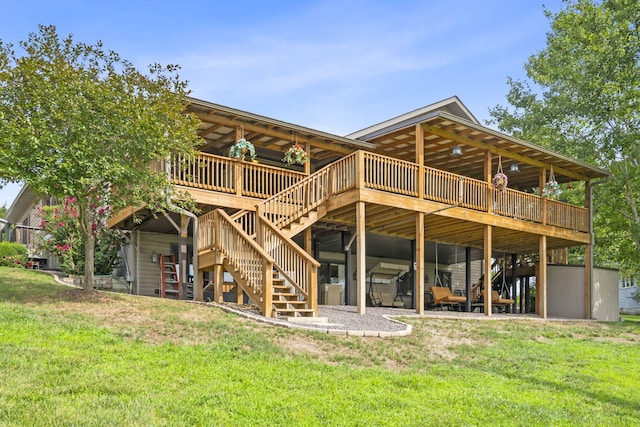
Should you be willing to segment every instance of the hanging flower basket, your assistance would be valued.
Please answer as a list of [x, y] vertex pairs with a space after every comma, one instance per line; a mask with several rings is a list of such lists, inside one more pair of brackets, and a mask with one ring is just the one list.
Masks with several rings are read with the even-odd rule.
[[255, 149], [253, 144], [243, 138], [241, 138], [231, 147], [229, 153], [229, 157], [236, 159], [245, 160], [245, 157], [248, 156], [253, 160], [256, 156]]
[[296, 143], [286, 151], [282, 160], [289, 165], [298, 164], [302, 165], [309, 161], [309, 158], [306, 152], [300, 145]]
[[494, 187], [497, 191], [504, 191], [507, 187], [508, 182], [508, 178], [507, 175], [502, 172], [499, 172], [494, 175], [492, 182]]
[[542, 191], [542, 196], [552, 198], [558, 196], [562, 192], [557, 181], [553, 180], [549, 180], [545, 185], [545, 186]]
[[507, 175], [503, 171], [502, 167], [501, 156], [499, 156], [498, 167], [497, 172], [494, 176], [492, 180], [493, 185], [495, 190], [502, 192], [507, 188], [508, 180]]
[[551, 165], [549, 179], [542, 190], [542, 197], [547, 197], [552, 198], [558, 196], [562, 192], [557, 181], [555, 180], [555, 176], [553, 170], [553, 165]]

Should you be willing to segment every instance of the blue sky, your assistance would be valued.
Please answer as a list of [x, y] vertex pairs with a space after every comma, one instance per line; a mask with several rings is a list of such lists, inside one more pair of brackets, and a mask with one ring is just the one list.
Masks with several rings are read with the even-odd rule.
[[[555, 13], [562, 8], [561, 0], [469, 0], [427, 1], [423, 0], [213, 1], [197, 0], [165, 1], [28, 1], [0, 0], [0, 40], [14, 43], [23, 40], [41, 24], [54, 24], [62, 37], [72, 33], [76, 41], [92, 43], [98, 40], [142, 68], [153, 62], [181, 65], [181, 78], [188, 80], [194, 97], [308, 127], [344, 135], [456, 94], [481, 122], [489, 118], [488, 109], [505, 102], [507, 77], [525, 78], [523, 66], [529, 56], [543, 49], [549, 24], [543, 13], [543, 6]], [[0, 205], [10, 205], [19, 189], [15, 184], [0, 189]]]

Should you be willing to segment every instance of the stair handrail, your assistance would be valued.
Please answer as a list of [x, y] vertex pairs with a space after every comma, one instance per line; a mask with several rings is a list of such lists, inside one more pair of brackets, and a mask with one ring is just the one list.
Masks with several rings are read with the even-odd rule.
[[305, 297], [306, 301], [311, 302], [310, 308], [316, 309], [315, 305], [317, 302], [317, 287], [312, 285], [317, 282], [317, 269], [321, 264], [289, 238], [275, 225], [265, 217], [258, 214], [256, 226], [257, 242], [274, 261], [274, 267], [290, 285], [291, 285], [301, 294]]
[[286, 189], [257, 204], [257, 211], [259, 215], [267, 219], [277, 227], [282, 228], [308, 213], [335, 195], [355, 187], [357, 163], [356, 162], [357, 156], [362, 156], [361, 152], [355, 152], [319, 170]]
[[261, 296], [264, 303], [264, 315], [270, 317], [272, 288], [269, 284], [272, 279], [272, 272], [275, 262], [273, 258], [235, 222], [221, 209], [217, 209], [200, 217], [200, 231], [206, 235], [212, 236], [207, 247], [201, 247], [200, 250], [211, 250], [218, 251], [224, 255], [226, 262], [240, 272], [248, 287], [252, 289], [255, 294]]

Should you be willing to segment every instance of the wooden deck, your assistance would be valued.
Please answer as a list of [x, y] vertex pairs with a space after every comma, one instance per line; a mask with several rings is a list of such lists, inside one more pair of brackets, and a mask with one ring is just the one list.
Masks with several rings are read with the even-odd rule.
[[[442, 234], [455, 234], [461, 227], [461, 221], [467, 223], [466, 229], [473, 234], [473, 224], [489, 224], [515, 231], [545, 234], [582, 244], [589, 229], [588, 209], [541, 197], [534, 194], [508, 189], [502, 192], [495, 191], [490, 183], [428, 167], [423, 167], [423, 184], [419, 181], [420, 167], [416, 164], [363, 151], [359, 151], [336, 162], [310, 176], [297, 172], [203, 153], [194, 161], [182, 162], [182, 166], [172, 168], [172, 179], [175, 184], [191, 191], [197, 201], [206, 196], [208, 201], [232, 195], [238, 209], [254, 210], [257, 203], [279, 193], [282, 197], [271, 199], [263, 208], [277, 226], [287, 219], [313, 210], [324, 203], [334, 212], [325, 219], [335, 222], [349, 224], [353, 223], [352, 205], [357, 199], [379, 206], [367, 208], [369, 221], [380, 233], [410, 237], [402, 229], [402, 223], [406, 220], [408, 230], [413, 230], [413, 212], [435, 213], [427, 217], [427, 229], [438, 229], [437, 238], [442, 241], [448, 240]], [[452, 242], [462, 244], [464, 239], [451, 237]], [[344, 195], [358, 189], [359, 195]], [[543, 232], [550, 228], [558, 229], [555, 233]], [[226, 206], [235, 205], [225, 198]]]

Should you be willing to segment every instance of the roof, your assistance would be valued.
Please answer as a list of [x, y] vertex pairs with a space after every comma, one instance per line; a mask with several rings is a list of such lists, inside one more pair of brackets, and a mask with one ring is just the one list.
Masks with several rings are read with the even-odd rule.
[[189, 97], [189, 104], [186, 111], [196, 114], [203, 121], [203, 126], [199, 133], [206, 143], [201, 150], [226, 156], [229, 148], [236, 142], [236, 128], [241, 127], [247, 140], [250, 140], [259, 152], [261, 158], [267, 158], [271, 157], [279, 162], [284, 152], [293, 141], [303, 144], [308, 142], [311, 146], [311, 159], [321, 166], [359, 149], [375, 150], [375, 145], [368, 142], [340, 136], [236, 109]]
[[[492, 152], [492, 171], [497, 171], [500, 158], [505, 171], [509, 176], [509, 187], [525, 190], [539, 186], [541, 168], [547, 168], [547, 177], [552, 166], [557, 182], [566, 183], [572, 180], [583, 181], [609, 176], [608, 172], [575, 159], [559, 154], [540, 146], [499, 132], [481, 125], [468, 111], [456, 96], [397, 117], [348, 135], [347, 136], [376, 144], [376, 152], [393, 157], [414, 162], [416, 158], [415, 145], [415, 132], [417, 124], [421, 124], [425, 135], [425, 164], [431, 167], [479, 179], [484, 180], [484, 161], [486, 151]], [[460, 146], [463, 154], [457, 158], [450, 154], [454, 145]], [[517, 163], [520, 172], [509, 174], [508, 169], [513, 163]]]
[[11, 223], [14, 224], [22, 220], [25, 215], [34, 205], [39, 199], [37, 195], [31, 191], [31, 189], [28, 185], [24, 185], [6, 212], [5, 219]]
[[479, 122], [456, 95], [446, 99], [426, 106], [406, 113], [401, 115], [350, 134], [346, 137], [363, 140], [367, 140], [374, 138], [378, 135], [383, 134], [414, 125], [423, 121], [431, 117], [439, 112], [447, 112], [466, 120], [479, 124]]

